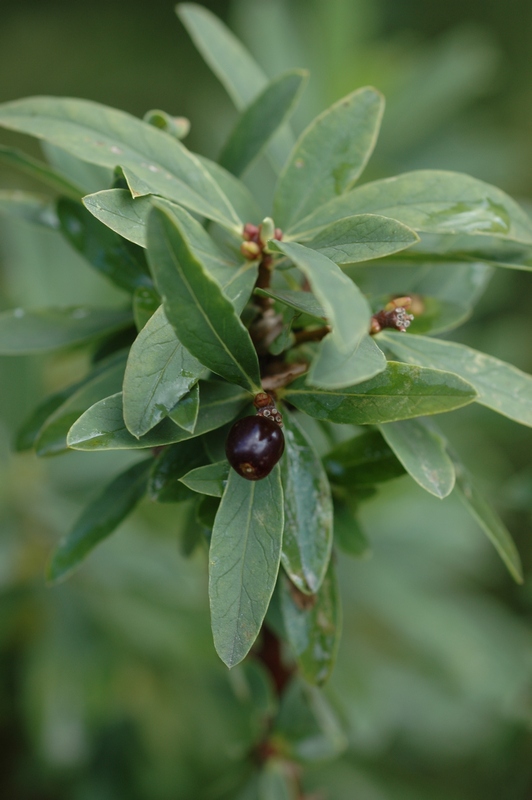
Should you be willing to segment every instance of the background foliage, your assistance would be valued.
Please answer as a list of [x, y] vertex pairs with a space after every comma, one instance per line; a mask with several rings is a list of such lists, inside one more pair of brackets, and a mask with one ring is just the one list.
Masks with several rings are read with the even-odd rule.
[[[0, 629], [2, 796], [35, 800], [67, 798], [234, 798], [242, 775], [242, 758], [253, 727], [251, 680], [240, 667], [230, 675], [217, 659], [210, 639], [204, 559], [183, 560], [176, 543], [188, 509], [144, 504], [68, 584], [45, 588], [43, 571], [50, 549], [106, 480], [129, 463], [124, 453], [71, 454], [65, 459], [42, 460], [9, 453], [13, 432], [38, 399], [84, 372], [80, 356], [0, 360], [0, 516]], [[339, 563], [345, 613], [344, 634], [337, 667], [326, 693], [344, 716], [346, 750], [340, 761], [307, 770], [306, 785], [333, 800], [444, 798], [526, 800], [532, 789], [532, 594], [529, 582], [515, 588], [478, 529], [453, 499], [440, 503], [400, 477], [363, 507], [363, 522], [374, 552], [370, 561]], [[532, 13], [525, 2], [515, 0], [510, 16], [496, 3], [464, 0], [437, 8], [417, 0], [378, 2], [371, 0], [242, 0], [204, 4], [228, 19], [271, 76], [296, 65], [313, 71], [297, 125], [356, 86], [373, 83], [389, 101], [382, 135], [365, 180], [421, 167], [457, 169], [495, 183], [524, 201], [532, 197], [530, 58], [524, 31]], [[141, 115], [155, 106], [192, 118], [189, 146], [214, 157], [236, 117], [229, 102], [194, 51], [168, 2], [69, 4], [58, 2], [16, 4], [5, 1], [0, 39], [0, 100], [41, 93], [85, 96]], [[530, 432], [478, 406], [455, 412], [446, 424], [465, 461], [479, 474], [516, 538], [529, 577], [532, 566]], [[69, 250], [41, 231], [1, 219], [1, 307], [115, 303], [118, 295]], [[532, 372], [529, 275], [499, 270], [460, 340]], [[2, 169], [2, 187], [21, 187], [20, 175]]]

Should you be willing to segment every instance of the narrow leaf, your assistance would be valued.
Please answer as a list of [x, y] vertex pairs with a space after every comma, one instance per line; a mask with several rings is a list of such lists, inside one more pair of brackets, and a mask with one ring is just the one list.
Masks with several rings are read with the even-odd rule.
[[532, 244], [532, 223], [523, 210], [507, 195], [499, 189], [469, 176], [458, 173], [434, 170], [420, 170], [395, 177], [366, 184], [342, 196], [333, 199], [293, 226], [289, 235], [299, 238], [310, 238], [315, 235], [320, 227], [332, 223], [341, 218], [362, 213], [371, 213], [393, 218], [417, 231], [452, 234], [457, 233], [484, 234]]
[[269, 476], [259, 481], [246, 481], [231, 469], [225, 491], [216, 518], [212, 534], [209, 559], [209, 590], [212, 626], [216, 650], [226, 665], [231, 667], [240, 662], [248, 653], [259, 632], [275, 586], [279, 566], [283, 528], [283, 496], [278, 464]]
[[254, 293], [260, 296], [269, 297], [288, 306], [301, 313], [315, 317], [319, 320], [327, 320], [327, 314], [325, 309], [311, 292], [307, 291], [281, 290], [276, 290], [256, 288]]
[[476, 520], [495, 548], [511, 574], [517, 583], [523, 583], [523, 572], [520, 557], [514, 542], [506, 527], [494, 509], [478, 489], [472, 477], [464, 467], [453, 454], [456, 471], [456, 486], [458, 493], [468, 510]]
[[326, 473], [310, 441], [294, 417], [285, 410], [284, 415], [285, 454], [281, 462], [281, 472], [283, 487], [285, 524], [281, 559], [283, 566], [290, 578], [300, 591], [307, 593], [316, 593], [321, 585], [330, 559], [333, 531], [333, 511], [331, 493]]
[[123, 420], [122, 395], [118, 393], [95, 404], [82, 415], [70, 430], [67, 439], [68, 447], [79, 450], [110, 450], [150, 448], [175, 443], [198, 436], [220, 427], [233, 420], [249, 400], [249, 394], [233, 385], [216, 382], [203, 381], [200, 385], [200, 408], [194, 433], [192, 434], [179, 427], [170, 419], [165, 419], [148, 433], [139, 439], [129, 433]]
[[138, 287], [133, 294], [133, 313], [136, 329], [140, 332], [145, 326], [158, 309], [160, 305], [160, 298], [155, 289], [147, 287]]
[[217, 185], [195, 157], [178, 141], [164, 132], [124, 112], [90, 101], [70, 98], [34, 97], [0, 104], [0, 126], [38, 137], [60, 147], [85, 161], [113, 168], [119, 166], [154, 194], [160, 194], [185, 206], [197, 213], [231, 228], [241, 224], [234, 210]]
[[190, 433], [194, 432], [197, 421], [199, 410], [199, 386], [197, 383], [183, 398], [182, 397], [170, 412], [169, 416], [177, 425]]
[[112, 482], [84, 511], [69, 534], [61, 541], [52, 555], [47, 571], [47, 580], [54, 582], [66, 577], [81, 565], [83, 561], [96, 545], [109, 536], [135, 507], [146, 492], [147, 478], [152, 462], [151, 458], [134, 465], [116, 478]]
[[95, 339], [102, 338], [131, 324], [132, 320], [130, 311], [114, 309], [93, 309], [85, 307], [72, 307], [40, 310], [25, 310], [20, 308], [0, 313], [0, 355], [22, 355], [46, 352], [84, 343]]
[[146, 248], [146, 221], [152, 206], [151, 197], [132, 198], [130, 192], [125, 189], [110, 189], [87, 195], [83, 199], [83, 203], [89, 212], [109, 228], [127, 240]]
[[219, 159], [221, 166], [236, 175], [241, 175], [257, 159], [280, 126], [289, 117], [299, 98], [309, 74], [303, 70], [293, 70], [274, 79], [266, 87], [243, 112], [225, 145]]
[[78, 201], [84, 193], [83, 189], [78, 186], [52, 167], [47, 164], [36, 159], [17, 149], [0, 145], [0, 162], [15, 168], [46, 185], [62, 196], [66, 196]]
[[188, 472], [191, 466], [198, 466], [205, 463], [206, 457], [201, 447], [194, 439], [171, 445], [163, 450], [153, 463], [148, 482], [148, 494], [153, 501], [164, 503], [180, 502], [189, 499], [192, 493], [179, 479]]
[[370, 379], [386, 369], [387, 364], [385, 356], [376, 344], [372, 336], [366, 335], [352, 352], [345, 354], [339, 351], [335, 341], [330, 337], [326, 337], [319, 346], [318, 353], [311, 365], [308, 376], [308, 383], [322, 388], [341, 389]]
[[222, 497], [228, 476], [229, 472], [229, 465], [227, 461], [222, 461], [193, 469], [184, 474], [179, 480], [189, 488], [198, 493], [216, 497]]
[[414, 480], [427, 491], [441, 499], [449, 495], [455, 485], [455, 472], [453, 463], [446, 451], [444, 440], [436, 433], [430, 430], [423, 421], [414, 419], [394, 422], [379, 426], [380, 432], [401, 463]]
[[361, 214], [342, 219], [323, 228], [311, 241], [307, 242], [307, 246], [320, 252], [339, 265], [348, 264], [376, 259], [404, 250], [419, 241], [419, 237], [412, 229], [393, 219], [373, 214]]
[[437, 370], [415, 367], [389, 361], [387, 369], [368, 381], [346, 389], [329, 390], [306, 386], [304, 377], [297, 379], [283, 391], [283, 397], [297, 408], [316, 418], [338, 423], [365, 424], [376, 424], [449, 411], [466, 405], [476, 399], [476, 393], [471, 385], [452, 373]]
[[[201, 55], [227, 91], [237, 109], [242, 110], [249, 105], [268, 83], [265, 74], [242, 44], [217, 16], [204, 7], [193, 3], [180, 3], [176, 9], [177, 13]], [[284, 126], [269, 148], [269, 154], [274, 166], [279, 169], [283, 166], [295, 141], [288, 127]]]
[[398, 460], [379, 432], [375, 430], [369, 430], [335, 446], [324, 458], [323, 462], [332, 482], [338, 486], [345, 487], [349, 492], [344, 499], [349, 503], [356, 503], [361, 490], [404, 475], [404, 468]]
[[231, 382], [237, 383], [253, 393], [260, 391], [260, 375], [257, 356], [249, 335], [223, 291], [193, 254], [188, 242], [179, 226], [167, 210], [156, 206], [150, 216], [148, 226], [148, 257], [168, 318], [181, 342], [202, 364]]
[[386, 332], [378, 336], [394, 354], [406, 362], [423, 366], [449, 370], [467, 380], [475, 389], [477, 393], [476, 401], [499, 413], [532, 428], [532, 377], [511, 365], [461, 344], [420, 336], [408, 336], [396, 335]]
[[341, 99], [315, 119], [300, 137], [278, 182], [274, 202], [274, 219], [281, 228], [291, 230], [295, 224], [329, 201], [350, 190], [362, 172], [371, 155], [378, 135], [384, 107], [383, 96], [376, 90], [370, 87], [360, 89]]
[[370, 544], [354, 512], [347, 505], [339, 503], [335, 503], [334, 523], [334, 534], [335, 544], [345, 553], [357, 559], [365, 559], [371, 556], [371, 549]]
[[281, 582], [281, 606], [284, 624], [288, 640], [294, 652], [300, 673], [305, 680], [314, 685], [323, 685], [331, 674], [335, 661], [340, 638], [341, 616], [340, 598], [334, 566], [332, 560], [317, 595], [303, 595], [286, 577]]

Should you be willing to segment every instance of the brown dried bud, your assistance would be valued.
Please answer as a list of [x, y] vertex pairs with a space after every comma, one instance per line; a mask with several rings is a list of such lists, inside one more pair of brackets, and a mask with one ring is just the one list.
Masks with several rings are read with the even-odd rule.
[[254, 399], [254, 404], [257, 409], [275, 406], [275, 403], [271, 395], [264, 392], [261, 392], [256, 395]]

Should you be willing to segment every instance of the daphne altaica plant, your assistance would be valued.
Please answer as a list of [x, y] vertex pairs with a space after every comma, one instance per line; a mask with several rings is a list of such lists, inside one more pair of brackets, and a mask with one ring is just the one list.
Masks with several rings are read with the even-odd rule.
[[[521, 581], [520, 559], [509, 534], [432, 421], [434, 416], [476, 401], [524, 425], [532, 426], [532, 379], [514, 367], [455, 342], [435, 338], [466, 321], [495, 267], [532, 270], [532, 221], [504, 192], [472, 177], [451, 172], [423, 170], [356, 186], [376, 142], [385, 102], [374, 88], [359, 88], [322, 113], [294, 140], [287, 121], [304, 87], [307, 73], [295, 69], [269, 81], [233, 35], [203, 7], [184, 3], [177, 12], [199, 49], [233, 99], [241, 114], [216, 163], [190, 152], [182, 142], [189, 123], [156, 110], [142, 119], [86, 100], [40, 97], [0, 105], [0, 126], [43, 139], [47, 164], [5, 146], [0, 158], [48, 184], [59, 198], [3, 191], [0, 210], [52, 229], [129, 296], [129, 303], [111, 310], [85, 307], [9, 311], [0, 314], [0, 353], [16, 355], [72, 347], [88, 347], [92, 365], [86, 377], [45, 399], [19, 431], [16, 448], [47, 456], [73, 451], [138, 450], [142, 458], [113, 480], [58, 545], [47, 568], [50, 582], [65, 578], [130, 513], [145, 494], [154, 502], [188, 503], [193, 512], [182, 537], [186, 553], [203, 546], [208, 554], [210, 605], [215, 648], [228, 668], [241, 662], [251, 649], [268, 665], [280, 693], [296, 671], [307, 684], [321, 685], [332, 671], [341, 617], [335, 574], [335, 547], [359, 558], [369, 547], [356, 519], [359, 506], [384, 481], [407, 472], [422, 488], [441, 499], [456, 491], [492, 541], [515, 580]], [[270, 208], [261, 209], [240, 177], [259, 157], [268, 158], [278, 177]], [[79, 163], [89, 164], [101, 190], [86, 192]]]

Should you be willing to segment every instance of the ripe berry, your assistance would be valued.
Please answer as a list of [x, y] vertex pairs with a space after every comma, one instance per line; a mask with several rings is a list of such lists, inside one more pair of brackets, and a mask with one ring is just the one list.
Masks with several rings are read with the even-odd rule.
[[248, 416], [236, 421], [229, 432], [226, 443], [226, 453], [229, 463], [241, 477], [250, 480], [260, 480], [268, 475], [284, 453], [284, 435], [278, 424], [271, 419], [263, 416], [256, 416]]

